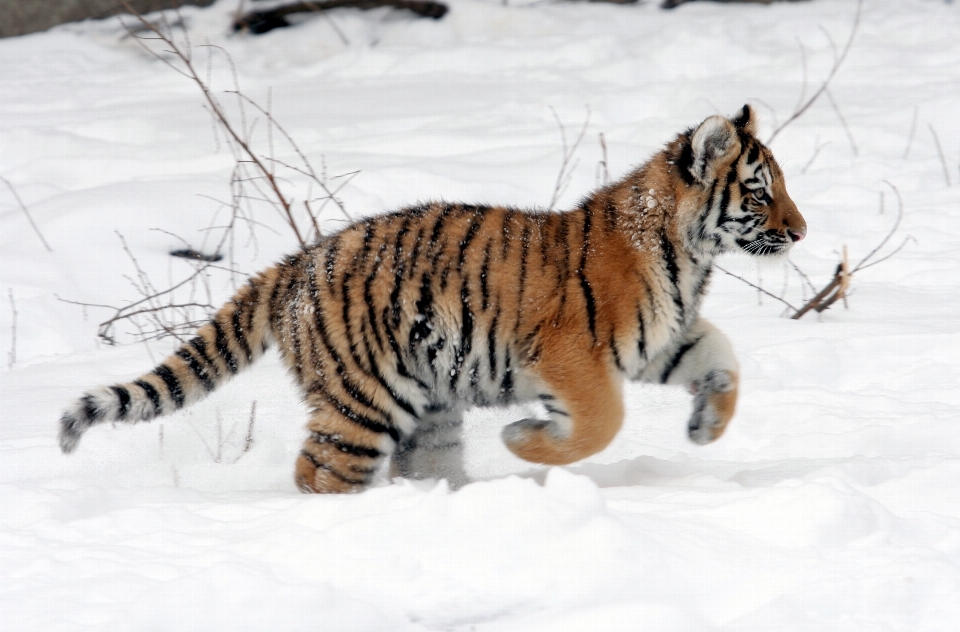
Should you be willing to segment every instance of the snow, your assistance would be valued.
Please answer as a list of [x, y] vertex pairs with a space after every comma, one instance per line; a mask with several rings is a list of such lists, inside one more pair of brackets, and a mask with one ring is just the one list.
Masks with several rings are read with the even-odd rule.
[[[731, 339], [743, 369], [739, 411], [723, 439], [703, 448], [684, 437], [691, 397], [680, 390], [628, 385], [626, 426], [609, 449], [575, 466], [547, 470], [518, 461], [499, 443], [500, 428], [526, 411], [484, 409], [468, 416], [467, 467], [476, 482], [452, 493], [443, 481], [394, 481], [355, 496], [319, 497], [297, 494], [291, 477], [306, 411], [273, 355], [206, 401], [154, 424], [92, 430], [74, 456], [61, 456], [55, 438], [58, 413], [86, 388], [139, 375], [172, 347], [170, 341], [133, 345], [132, 327], [120, 327], [121, 346], [98, 345], [95, 326], [112, 312], [58, 302], [58, 298], [118, 306], [139, 297], [124, 275], [135, 274], [115, 230], [159, 288], [188, 274], [189, 264], [166, 254], [183, 245], [171, 232], [199, 247], [227, 191], [233, 160], [215, 136], [196, 87], [139, 49], [114, 20], [62, 26], [45, 33], [0, 40], [0, 174], [15, 188], [54, 251], [46, 252], [9, 189], [0, 192], [0, 286], [17, 304], [15, 363], [0, 373], [0, 574], [0, 628], [14, 630], [365, 630], [952, 631], [960, 625], [960, 178], [960, 9], [940, 0], [868, 0], [852, 50], [829, 88], [848, 129], [824, 97], [771, 143], [810, 231], [791, 257], [820, 286], [830, 278], [844, 244], [856, 263], [886, 235], [896, 218], [895, 185], [904, 201], [903, 225], [881, 254], [914, 237], [897, 256], [855, 275], [849, 305], [794, 321], [780, 317], [783, 305], [719, 274], [702, 311]], [[438, 23], [382, 10], [331, 14], [347, 43], [323, 17], [259, 37], [227, 34], [233, 1], [185, 11], [192, 43], [221, 45], [233, 57], [244, 93], [266, 104], [317, 167], [323, 157], [331, 175], [361, 170], [341, 193], [348, 210], [361, 216], [432, 198], [539, 206], [548, 204], [563, 156], [555, 110], [571, 145], [589, 112], [588, 125], [561, 208], [597, 184], [603, 132], [611, 177], [618, 177], [679, 131], [714, 113], [732, 114], [747, 100], [759, 107], [764, 138], [789, 117], [804, 87], [812, 95], [847, 39], [857, 4], [849, 0], [753, 5], [694, 3], [663, 12], [652, 1], [631, 6], [456, 0]], [[237, 242], [237, 265], [246, 272], [261, 269], [296, 245], [272, 211], [260, 208], [253, 242], [244, 227]], [[759, 269], [747, 259], [729, 258], [722, 265], [797, 303], [803, 300], [800, 279], [780, 265]], [[3, 296], [0, 343], [11, 352], [13, 315]], [[217, 92], [231, 87], [229, 71], [217, 61], [210, 72]], [[215, 302], [229, 297], [233, 285], [224, 274], [212, 279]], [[243, 452], [252, 401], [257, 400], [253, 447]], [[328, 210], [325, 228], [342, 225], [342, 218]], [[949, 187], [934, 136], [945, 155]]]

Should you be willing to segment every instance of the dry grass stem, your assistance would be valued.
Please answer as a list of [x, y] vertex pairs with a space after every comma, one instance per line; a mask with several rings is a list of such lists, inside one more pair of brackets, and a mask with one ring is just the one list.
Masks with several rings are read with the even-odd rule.
[[28, 209], [21, 199], [13, 186], [6, 178], [0, 177], [0, 178], [6, 185], [16, 200], [21, 209], [27, 218], [29, 223], [47, 251], [52, 253], [52, 249], [46, 241], [32, 217]]
[[[830, 83], [842, 65], [848, 54], [860, 25], [863, 5], [863, 0], [858, 0], [854, 21], [847, 40], [842, 51], [838, 54], [832, 39], [828, 35], [828, 39], [834, 49], [834, 63], [827, 76], [819, 87], [803, 104], [796, 108], [791, 116], [776, 128], [767, 141], [767, 144], [771, 144], [781, 131], [800, 117], [828, 90]], [[806, 75], [805, 50], [801, 47], [801, 56], [803, 61], [804, 75]], [[804, 94], [806, 89], [804, 85]]]

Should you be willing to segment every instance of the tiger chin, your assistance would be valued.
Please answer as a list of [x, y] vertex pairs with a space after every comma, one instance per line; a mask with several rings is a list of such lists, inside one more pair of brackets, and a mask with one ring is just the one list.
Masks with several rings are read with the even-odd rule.
[[617, 434], [625, 417], [620, 384], [626, 379], [685, 386], [694, 396], [687, 434], [698, 445], [719, 439], [735, 412], [739, 377], [738, 364], [727, 337], [698, 314], [717, 255], [741, 251], [761, 258], [781, 256], [806, 235], [806, 223], [787, 193], [782, 172], [770, 152], [756, 137], [755, 110], [746, 105], [731, 119], [715, 115], [674, 138], [656, 155], [619, 181], [591, 193], [570, 211], [552, 212], [437, 201], [358, 221], [254, 276], [191, 339], [152, 371], [130, 382], [91, 390], [73, 404], [60, 419], [60, 447], [72, 453], [86, 429], [105, 422], [138, 422], [169, 414], [198, 401], [275, 346], [303, 392], [310, 411], [307, 438], [295, 465], [295, 483], [305, 492], [357, 492], [370, 485], [387, 458], [394, 476], [447, 478], [453, 487], [466, 483], [461, 436], [463, 411], [475, 406], [499, 406], [532, 401], [542, 402], [547, 418], [518, 420], [502, 429], [503, 442], [515, 455], [535, 463], [566, 465], [602, 451]]

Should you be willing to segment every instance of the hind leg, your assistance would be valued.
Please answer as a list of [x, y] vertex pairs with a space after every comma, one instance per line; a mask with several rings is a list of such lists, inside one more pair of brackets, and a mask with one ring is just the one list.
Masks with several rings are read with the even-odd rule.
[[729, 341], [722, 333], [706, 320], [700, 318], [691, 327], [677, 346], [655, 358], [645, 372], [643, 378], [650, 381], [668, 384], [684, 385], [694, 396], [694, 410], [688, 422], [688, 436], [693, 442], [703, 445], [716, 440], [722, 435], [734, 413], [738, 395], [738, 364]]
[[301, 491], [311, 493], [345, 493], [361, 491], [371, 483], [385, 456], [393, 450], [397, 433], [389, 426], [367, 420], [364, 424], [339, 412], [325, 407], [314, 411], [307, 425], [310, 435], [304, 444], [295, 466], [295, 482]]
[[446, 478], [452, 488], [459, 488], [468, 482], [463, 465], [463, 446], [461, 437], [463, 423], [461, 410], [438, 410], [426, 412], [422, 415], [414, 432], [401, 440], [392, 458], [392, 471], [394, 475], [417, 479], [430, 478]]

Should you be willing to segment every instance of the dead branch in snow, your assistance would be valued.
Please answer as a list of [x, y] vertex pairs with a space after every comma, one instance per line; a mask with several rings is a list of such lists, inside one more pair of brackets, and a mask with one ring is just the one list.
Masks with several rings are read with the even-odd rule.
[[[258, 202], [271, 206], [294, 235], [300, 248], [320, 237], [319, 215], [331, 204], [350, 220], [350, 216], [338, 195], [358, 172], [327, 178], [325, 165], [318, 173], [293, 138], [271, 113], [269, 91], [266, 106], [262, 106], [240, 90], [237, 71], [230, 56], [219, 47], [208, 45], [193, 47], [181, 16], [172, 24], [162, 15], [157, 22], [149, 22], [126, 5], [140, 23], [136, 27], [124, 24], [128, 33], [151, 55], [194, 83], [201, 90], [205, 108], [211, 116], [218, 148], [221, 141], [230, 149], [235, 161], [230, 180], [230, 201], [214, 200], [219, 204], [198, 248], [170, 231], [161, 231], [182, 242], [184, 247], [172, 250], [170, 255], [186, 260], [192, 269], [187, 276], [160, 289], [154, 284], [131, 251], [122, 235], [117, 234], [136, 274], [127, 278], [141, 297], [125, 306], [101, 305], [57, 298], [67, 303], [113, 310], [113, 314], [98, 325], [98, 337], [108, 344], [116, 344], [116, 325], [130, 323], [135, 329], [134, 335], [144, 342], [170, 336], [181, 340], [206, 321], [216, 308], [210, 284], [210, 272], [228, 272], [236, 290], [239, 273], [235, 252], [238, 225], [246, 224], [250, 240], [256, 248], [255, 227], [273, 228], [254, 219], [254, 207]], [[223, 54], [233, 80], [233, 89], [223, 91], [235, 101], [232, 116], [211, 88], [213, 57], [217, 51]], [[275, 157], [275, 136], [297, 157], [292, 164]], [[207, 50], [205, 79], [201, 76], [194, 58], [195, 47]], [[289, 190], [293, 179], [306, 180], [306, 193], [299, 202]], [[266, 152], [259, 151], [253, 138], [259, 121], [264, 121], [261, 137], [265, 135]], [[228, 221], [215, 225], [224, 208], [228, 209]], [[147, 44], [151, 41], [160, 42], [162, 49], [158, 51]], [[216, 230], [221, 232], [213, 244], [208, 243]], [[227, 257], [226, 266], [212, 265]], [[315, 188], [320, 190], [321, 196], [312, 195]], [[248, 122], [248, 110], [255, 116]], [[175, 33], [183, 37], [178, 43]]]
[[553, 210], [558, 201], [569, 185], [573, 173], [580, 160], [572, 160], [584, 136], [590, 121], [591, 112], [588, 106], [586, 110], [586, 117], [578, 135], [572, 146], [568, 144], [566, 130], [554, 108], [549, 108], [556, 122], [560, 132], [562, 148], [562, 158], [560, 168], [550, 202], [546, 210]]
[[[887, 260], [899, 253], [913, 238], [909, 235], [894, 249], [878, 259], [874, 258], [885, 247], [898, 230], [903, 216], [903, 202], [899, 191], [895, 185], [888, 182], [898, 201], [897, 217], [885, 237], [854, 267], [850, 268], [847, 245], [843, 246], [841, 258], [830, 281], [818, 291], [806, 273], [793, 262], [789, 263], [810, 290], [814, 292], [814, 296], [798, 308], [785, 299], [746, 279], [715, 264], [713, 265], [722, 272], [746, 284], [759, 292], [784, 304], [791, 319], [799, 319], [810, 311], [823, 312], [839, 300], [843, 300], [845, 305], [849, 292], [851, 282], [854, 274]], [[881, 214], [883, 209], [883, 200], [881, 196]]]
[[927, 124], [933, 137], [934, 141], [943, 170], [945, 180], [948, 187], [952, 186], [952, 184], [949, 173], [949, 169], [942, 148], [940, 141], [935, 129], [932, 124]]
[[596, 176], [597, 186], [606, 186], [609, 181], [609, 164], [608, 162], [607, 147], [604, 134], [601, 132], [599, 135], [599, 143], [601, 147], [602, 157], [598, 163]]
[[32, 217], [28, 209], [21, 199], [13, 186], [6, 178], [0, 177], [0, 178], [6, 185], [16, 200], [21, 209], [27, 218], [34, 231], [41, 241], [48, 252], [52, 252], [52, 249], [46, 241]]
[[[245, 31], [255, 34], [261, 34], [276, 29], [290, 26], [287, 16], [297, 13], [318, 13], [343, 8], [351, 8], [367, 10], [384, 7], [410, 11], [419, 16], [436, 20], [441, 18], [448, 12], [448, 7], [442, 3], [426, 0], [312, 0], [314, 1], [296, 2], [264, 10], [251, 11], [237, 17], [232, 25], [233, 31]], [[347, 40], [334, 24], [334, 26], [342, 40]]]
[[[832, 80], [846, 59], [860, 25], [863, 5], [863, 0], [858, 0], [853, 23], [847, 40], [841, 52], [838, 54], [831, 38], [827, 35], [829, 41], [834, 48], [834, 62], [831, 69], [817, 90], [804, 102], [796, 107], [790, 117], [776, 128], [766, 142], [770, 144], [782, 130], [799, 118], [822, 96], [827, 92]], [[804, 75], [806, 72], [805, 53], [801, 45], [801, 54], [804, 60]], [[806, 81], [804, 81], [803, 93], [806, 91]]]
[[[134, 268], [136, 276], [125, 276], [142, 298], [124, 306], [103, 305], [65, 299], [57, 296], [60, 301], [85, 307], [94, 307], [114, 310], [113, 315], [100, 323], [97, 330], [99, 338], [109, 345], [116, 344], [115, 326], [122, 322], [128, 322], [137, 328], [140, 339], [145, 341], [168, 336], [172, 336], [184, 343], [185, 336], [204, 323], [216, 307], [212, 301], [207, 275], [208, 269], [216, 267], [206, 262], [193, 263], [194, 269], [187, 277], [162, 290], [157, 289], [132, 252], [121, 234], [117, 233], [123, 248]], [[196, 297], [201, 290], [206, 300]], [[180, 298], [183, 292], [187, 293], [187, 298]]]
[[[233, 80], [233, 89], [224, 91], [235, 98], [238, 121], [234, 119], [212, 89], [210, 80], [200, 76], [193, 58], [194, 48], [182, 20], [179, 32], [183, 38], [182, 42], [176, 41], [174, 28], [164, 15], [157, 23], [150, 22], [126, 5], [140, 23], [139, 31], [123, 24], [144, 50], [182, 76], [190, 80], [200, 89], [207, 109], [235, 158], [236, 166], [232, 179], [232, 187], [235, 199], [251, 199], [263, 201], [273, 206], [294, 234], [300, 247], [304, 247], [319, 235], [318, 213], [330, 201], [349, 218], [344, 205], [336, 195], [346, 183], [332, 190], [324, 175], [317, 174], [305, 154], [287, 131], [273, 116], [268, 105], [264, 107], [241, 91], [235, 65], [227, 52], [218, 46], [207, 44], [196, 46], [208, 50], [207, 73], [209, 77], [213, 51], [219, 52], [229, 66]], [[310, 186], [317, 186], [323, 193], [321, 209], [314, 209], [312, 205], [318, 200], [306, 199], [302, 203], [307, 218], [302, 217], [298, 210], [300, 206], [292, 193], [287, 191], [287, 177], [277, 171], [279, 166], [308, 179]], [[268, 154], [261, 153], [254, 145], [253, 137], [259, 118], [248, 124], [246, 110], [249, 106], [265, 120]], [[275, 132], [284, 139], [301, 164], [289, 165], [275, 158], [273, 136]], [[163, 47], [159, 52], [146, 43], [157, 40]], [[174, 56], [172, 61], [162, 53]], [[255, 196], [246, 190], [249, 185]]]
[[252, 447], [257, 401], [253, 399], [252, 403], [244, 445], [241, 455], [249, 452]]

